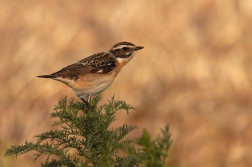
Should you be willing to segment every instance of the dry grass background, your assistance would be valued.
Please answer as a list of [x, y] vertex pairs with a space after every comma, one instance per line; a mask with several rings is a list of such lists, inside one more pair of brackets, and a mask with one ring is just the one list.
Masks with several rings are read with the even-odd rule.
[[64, 85], [55, 81], [35, 78], [36, 75], [52, 73], [69, 64], [80, 60], [89, 55], [103, 51], [107, 51], [116, 43], [122, 41], [128, 41], [146, 47], [137, 53], [136, 57], [123, 69], [110, 88], [104, 92], [101, 104], [107, 101], [115, 93], [117, 99], [124, 99], [138, 109], [127, 116], [125, 112], [119, 113], [117, 124], [129, 123], [139, 126], [139, 130], [134, 132], [130, 136], [139, 136], [142, 128], [147, 128], [155, 137], [160, 132], [159, 129], [169, 123], [173, 141], [167, 161], [171, 166], [209, 167], [216, 166], [239, 167], [252, 166], [252, 93], [251, 89], [252, 77], [252, 0], [200, 0], [120, 1], [92, 1], [46, 0], [41, 1], [17, 0], [10, 1], [0, 0], [0, 7], [0, 81], [0, 166], [7, 167], [38, 166], [44, 157], [33, 163], [31, 152], [17, 158], [13, 157], [3, 157], [6, 148], [14, 144], [23, 144], [26, 140], [34, 140], [33, 136], [44, 131], [51, 129], [49, 116], [55, 104], [63, 97], [76, 97], [72, 91]]

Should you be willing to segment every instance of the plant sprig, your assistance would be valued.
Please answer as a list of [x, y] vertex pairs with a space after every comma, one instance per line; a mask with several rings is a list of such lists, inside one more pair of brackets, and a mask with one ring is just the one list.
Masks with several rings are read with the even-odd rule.
[[[170, 135], [168, 126], [161, 130], [162, 136], [154, 140], [151, 140], [151, 135], [144, 129], [141, 137], [136, 139], [126, 139], [126, 135], [138, 127], [125, 124], [114, 129], [110, 128], [110, 126], [116, 119], [116, 112], [123, 110], [128, 111], [135, 108], [123, 101], [116, 101], [113, 95], [112, 99], [108, 103], [98, 107], [98, 103], [101, 99], [101, 96], [97, 96], [92, 99], [90, 103], [94, 107], [93, 111], [87, 111], [88, 109], [84, 103], [79, 102], [75, 102], [73, 98], [67, 100], [66, 97], [59, 101], [58, 105], [56, 105], [53, 113], [51, 113], [51, 118], [56, 119], [52, 125], [53, 126], [60, 126], [59, 130], [50, 131], [39, 134], [35, 136], [37, 140], [36, 143], [26, 141], [24, 145], [14, 145], [10, 148], [6, 150], [5, 156], [9, 156], [15, 154], [16, 156], [24, 154], [30, 151], [35, 151], [34, 156], [35, 156], [34, 160], [38, 159], [41, 155], [48, 155], [41, 167], [55, 167], [59, 166], [80, 167], [89, 167], [93, 166], [106, 167], [110, 166], [119, 167], [128, 167], [139, 166], [140, 164], [144, 164], [149, 167], [161, 167], [165, 165], [165, 159], [167, 156], [167, 152], [170, 146]], [[119, 156], [118, 152], [124, 152], [125, 156]]]

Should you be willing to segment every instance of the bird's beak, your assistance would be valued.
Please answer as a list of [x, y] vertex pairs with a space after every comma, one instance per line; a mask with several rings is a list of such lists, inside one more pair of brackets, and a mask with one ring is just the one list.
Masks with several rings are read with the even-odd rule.
[[136, 46], [135, 50], [139, 50], [145, 48], [141, 46]]

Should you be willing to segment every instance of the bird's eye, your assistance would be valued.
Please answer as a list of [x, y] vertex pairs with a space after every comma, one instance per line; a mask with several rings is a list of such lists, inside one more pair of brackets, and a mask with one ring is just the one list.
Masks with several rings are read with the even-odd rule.
[[128, 51], [130, 49], [126, 47], [121, 48], [124, 50], [122, 51]]

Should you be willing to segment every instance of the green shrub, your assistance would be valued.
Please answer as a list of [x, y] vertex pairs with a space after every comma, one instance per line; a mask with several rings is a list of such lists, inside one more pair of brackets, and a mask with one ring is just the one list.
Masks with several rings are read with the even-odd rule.
[[[134, 108], [123, 101], [115, 101], [114, 97], [106, 104], [98, 107], [97, 105], [102, 96], [98, 96], [91, 99], [90, 104], [95, 107], [89, 111], [85, 104], [80, 102], [74, 102], [74, 99], [67, 100], [67, 98], [61, 99], [51, 115], [51, 118], [59, 118], [53, 124], [52, 126], [61, 126], [60, 130], [50, 131], [36, 135], [37, 142], [34, 143], [26, 141], [24, 145], [15, 145], [6, 150], [5, 157], [13, 154], [20, 155], [30, 151], [35, 151], [35, 160], [44, 154], [48, 155], [41, 167], [55, 167], [59, 166], [78, 167], [111, 167], [131, 167], [143, 164], [147, 167], [162, 167], [165, 165], [165, 161], [169, 147], [171, 143], [169, 129], [167, 125], [164, 129], [161, 129], [162, 135], [157, 137], [155, 140], [151, 140], [151, 135], [144, 129], [141, 137], [133, 140], [124, 137], [129, 133], [138, 127], [125, 124], [124, 125], [114, 129], [110, 128], [111, 123], [115, 121], [117, 111], [124, 110], [128, 111]], [[125, 153], [119, 157], [119, 153]]]

